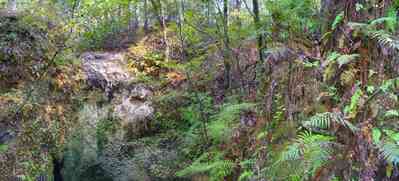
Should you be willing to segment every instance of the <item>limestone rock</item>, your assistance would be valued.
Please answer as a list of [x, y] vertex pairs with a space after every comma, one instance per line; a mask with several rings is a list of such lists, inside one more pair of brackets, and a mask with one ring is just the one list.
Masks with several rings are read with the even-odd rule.
[[82, 55], [83, 66], [86, 76], [87, 81], [90, 86], [100, 88], [106, 91], [107, 95], [112, 94], [113, 90], [118, 88], [120, 86], [126, 84], [134, 79], [129, 73], [126, 69], [126, 64], [124, 61], [123, 55], [118, 53], [86, 53]]
[[133, 87], [128, 90], [124, 90], [121, 94], [117, 96], [116, 102], [117, 102], [114, 108], [114, 116], [120, 119], [122, 122], [123, 130], [124, 128], [126, 138], [138, 137], [148, 130], [149, 121], [153, 118], [154, 114], [154, 109], [151, 102], [150, 98], [152, 94], [150, 90], [141, 85], [138, 85]]

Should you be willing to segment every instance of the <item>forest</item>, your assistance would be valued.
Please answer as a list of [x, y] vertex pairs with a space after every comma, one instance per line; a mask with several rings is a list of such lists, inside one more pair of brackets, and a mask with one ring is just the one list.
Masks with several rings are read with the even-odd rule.
[[0, 181], [399, 181], [399, 0], [0, 0]]

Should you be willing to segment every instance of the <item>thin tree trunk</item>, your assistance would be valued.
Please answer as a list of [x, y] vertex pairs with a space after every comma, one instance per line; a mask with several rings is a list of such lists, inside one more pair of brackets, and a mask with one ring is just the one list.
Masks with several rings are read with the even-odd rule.
[[147, 0], [144, 0], [144, 23], [143, 28], [146, 35], [149, 31], [148, 16], [148, 5]]
[[225, 68], [224, 73], [224, 89], [226, 89], [227, 90], [230, 86], [230, 81], [231, 83], [230, 76], [231, 67], [230, 60], [231, 56], [230, 55], [230, 46], [229, 48], [230, 41], [228, 33], [228, 22], [229, 24], [228, 17], [228, 8], [229, 8], [228, 4], [228, 0], [224, 0], [223, 3], [223, 30], [224, 48], [224, 64]]
[[165, 16], [165, 8], [160, 0], [156, 1], [157, 0], [151, 0], [155, 12], [156, 12], [160, 26], [163, 36], [163, 42], [165, 46], [165, 51], [164, 55], [167, 62], [169, 59], [169, 55], [170, 53], [169, 46], [167, 38], [167, 30]]
[[[261, 65], [264, 61], [263, 50], [265, 46], [264, 43], [264, 38], [263, 33], [260, 33], [261, 27], [259, 11], [259, 4], [258, 0], [253, 0], [253, 13], [254, 21], [257, 33], [257, 43], [259, 55], [259, 60], [260, 61], [256, 62], [256, 69], [257, 71], [259, 69]], [[255, 74], [254, 78], [256, 79], [258, 74], [256, 70], [255, 72]]]
[[207, 23], [209, 27], [210, 27], [212, 23], [211, 22], [211, 1], [207, 1]]
[[12, 11], [13, 12], [17, 11], [17, 0], [8, 0], [8, 2], [7, 7], [8, 11]]
[[183, 16], [184, 10], [184, 0], [175, 0], [176, 8], [178, 11], [178, 23], [179, 35], [180, 47], [181, 45], [180, 52], [180, 59], [181, 61], [185, 61], [185, 47], [183, 33], [183, 29], [182, 29], [184, 21], [184, 14]]

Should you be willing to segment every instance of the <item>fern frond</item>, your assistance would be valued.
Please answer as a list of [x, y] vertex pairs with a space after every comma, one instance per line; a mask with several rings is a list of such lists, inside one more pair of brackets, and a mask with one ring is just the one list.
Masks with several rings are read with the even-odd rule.
[[372, 136], [374, 145], [375, 145], [380, 152], [381, 157], [383, 158], [394, 165], [398, 165], [399, 163], [399, 132], [398, 132], [391, 130], [385, 129], [382, 131], [386, 134], [385, 138], [381, 139], [382, 135], [381, 129], [375, 128], [372, 131]]
[[294, 177], [299, 176], [305, 180], [306, 180], [305, 175], [313, 174], [316, 170], [324, 165], [328, 162], [332, 155], [333, 151], [333, 137], [322, 135], [317, 134], [313, 134], [310, 132], [303, 132], [290, 144], [281, 152], [279, 157], [273, 166], [276, 170], [272, 171], [279, 172], [283, 172], [287, 175], [286, 170], [280, 170], [284, 167], [290, 169], [288, 173], [290, 177]]
[[370, 22], [371, 27], [372, 26], [375, 26], [381, 24], [389, 23], [390, 24], [395, 24], [396, 22], [396, 17], [382, 17], [375, 19]]
[[354, 30], [360, 31], [358, 30], [364, 30], [369, 28], [369, 24], [365, 23], [353, 22], [348, 22], [347, 25], [349, 27]]
[[388, 118], [399, 117], [399, 111], [397, 110], [388, 110], [384, 115], [384, 117]]
[[232, 173], [234, 166], [234, 162], [230, 161], [232, 160], [224, 160], [221, 153], [216, 153], [216, 154], [212, 159], [208, 160], [208, 157], [211, 157], [210, 153], [205, 153], [196, 160], [189, 166], [181, 170], [176, 173], [176, 176], [181, 177], [183, 177], [197, 174], [202, 173], [208, 173], [210, 177], [211, 180], [215, 180], [216, 181], [221, 180]]
[[241, 174], [239, 177], [238, 181], [244, 181], [249, 180], [254, 176], [254, 172], [253, 171], [249, 171], [247, 170], [242, 173]]
[[350, 63], [354, 61], [355, 60], [356, 60], [361, 56], [358, 54], [350, 54], [346, 55], [347, 54], [343, 55], [342, 55], [337, 58], [337, 61], [339, 65], [339, 67], [343, 67], [342, 66]]
[[398, 165], [399, 163], [399, 145], [396, 143], [388, 141], [388, 142], [383, 143], [378, 146], [380, 151], [383, 158], [389, 162], [390, 162], [395, 165]]
[[320, 149], [326, 148], [330, 144], [333, 139], [332, 137], [323, 135], [315, 134], [306, 131], [297, 136], [293, 143], [287, 146], [285, 151], [282, 152], [278, 162], [291, 161], [301, 159], [303, 159], [305, 154], [312, 153], [310, 152], [320, 151], [320, 153], [327, 153]]
[[379, 25], [381, 24], [385, 25], [385, 29], [391, 32], [395, 32], [396, 29], [398, 24], [397, 15], [397, 14], [396, 10], [392, 9], [390, 11], [389, 9], [387, 16], [378, 18], [370, 22], [370, 26], [375, 27], [377, 26], [375, 25]]
[[342, 23], [344, 19], [344, 11], [343, 11], [339, 13], [334, 20], [333, 25], [332, 23], [331, 29], [334, 30], [338, 27], [338, 25]]
[[219, 141], [223, 138], [227, 138], [230, 133], [232, 128], [231, 124], [236, 120], [239, 118], [241, 112], [245, 110], [249, 110], [249, 109], [254, 107], [255, 105], [256, 104], [248, 103], [242, 103], [238, 104], [227, 104], [223, 105], [220, 111], [215, 115], [211, 117], [211, 121], [212, 120], [209, 124], [209, 131], [210, 135], [215, 141]]
[[326, 130], [331, 128], [333, 123], [336, 123], [350, 129], [354, 133], [357, 129], [358, 128], [348, 121], [344, 119], [342, 115], [338, 113], [326, 112], [324, 113], [320, 113], [315, 115], [311, 117], [306, 121], [305, 120], [302, 124], [305, 128], [309, 128], [311, 130], [315, 129], [313, 128], [319, 129]]
[[378, 44], [382, 47], [388, 48], [389, 49], [393, 51], [399, 51], [399, 40], [395, 37], [394, 37], [388, 33], [382, 30], [378, 30], [380, 31], [372, 31], [369, 33], [371, 38], [372, 39], [378, 42]]

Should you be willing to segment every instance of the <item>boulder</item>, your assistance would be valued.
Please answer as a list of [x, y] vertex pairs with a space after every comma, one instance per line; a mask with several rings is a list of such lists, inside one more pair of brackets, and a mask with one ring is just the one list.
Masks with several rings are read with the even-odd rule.
[[128, 84], [130, 81], [134, 80], [133, 76], [129, 73], [127, 69], [126, 70], [127, 65], [124, 60], [123, 55], [118, 53], [86, 53], [82, 55], [83, 68], [86, 76], [87, 83], [88, 81], [89, 86], [99, 88], [105, 91], [108, 97], [112, 97], [113, 91], [121, 86]]
[[123, 129], [125, 133], [124, 132], [124, 137], [128, 139], [135, 138], [142, 136], [145, 132], [149, 130], [149, 124], [150, 120], [154, 117], [154, 110], [151, 100], [152, 92], [148, 89], [142, 85], [137, 85], [130, 88], [130, 90], [124, 90], [121, 94], [116, 96], [114, 111], [114, 116], [121, 120]]
[[121, 120], [125, 137], [129, 138], [141, 136], [144, 132], [148, 130], [148, 126], [149, 120], [151, 120], [154, 114], [154, 109], [151, 104], [152, 91], [143, 85], [138, 84], [136, 85], [131, 83], [135, 78], [126, 70], [127, 64], [124, 59], [123, 54], [117, 53], [96, 53], [90, 52], [82, 55], [83, 67], [89, 86], [99, 88], [103, 90], [108, 98], [112, 103], [114, 114], [115, 117]]

